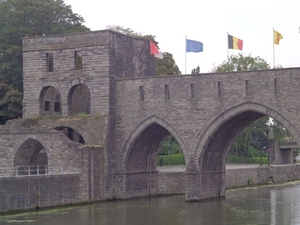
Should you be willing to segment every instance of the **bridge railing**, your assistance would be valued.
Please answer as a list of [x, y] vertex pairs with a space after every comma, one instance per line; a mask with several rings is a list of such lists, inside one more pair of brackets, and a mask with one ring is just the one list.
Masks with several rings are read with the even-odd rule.
[[80, 171], [78, 167], [78, 165], [72, 165], [56, 166], [52, 166], [50, 167], [46, 165], [30, 165], [26, 166], [18, 166], [10, 167], [0, 168], [0, 177], [22, 176], [46, 175], [71, 174], [76, 174], [80, 173]]

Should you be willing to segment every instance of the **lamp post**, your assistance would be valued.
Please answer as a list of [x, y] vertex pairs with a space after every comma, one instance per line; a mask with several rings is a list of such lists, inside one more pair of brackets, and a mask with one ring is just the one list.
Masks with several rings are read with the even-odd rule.
[[262, 147], [260, 150], [260, 166], [262, 166]]
[[[261, 147], [260, 156], [260, 166], [262, 166], [262, 149]], [[264, 145], [263, 149], [265, 150], [266, 148]]]
[[268, 160], [268, 166], [270, 166], [270, 148], [267, 148]]

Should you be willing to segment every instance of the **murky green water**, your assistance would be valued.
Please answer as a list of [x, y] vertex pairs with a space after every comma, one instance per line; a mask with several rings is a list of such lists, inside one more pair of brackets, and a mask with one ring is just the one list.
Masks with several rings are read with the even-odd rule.
[[203, 202], [191, 203], [186, 203], [183, 196], [177, 196], [146, 199], [142, 199], [127, 201], [117, 201], [74, 207], [54, 209], [37, 212], [31, 212], [14, 215], [10, 215], [0, 216], [0, 225], [8, 224], [13, 225], [17, 224], [32, 225], [38, 224], [43, 225], [126, 225], [192, 225], [200, 224], [207, 225], [259, 225], [295, 225], [300, 224], [300, 181], [278, 185], [266, 186], [231, 190], [227, 191], [226, 198], [219, 200], [212, 200]]

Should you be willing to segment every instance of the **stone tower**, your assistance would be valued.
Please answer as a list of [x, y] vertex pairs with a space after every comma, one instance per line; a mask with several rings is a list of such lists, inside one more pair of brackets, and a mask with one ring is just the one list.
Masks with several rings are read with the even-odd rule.
[[32, 37], [23, 39], [23, 75], [24, 79], [23, 118], [29, 118], [47, 115], [70, 116], [79, 113], [109, 115], [111, 105], [114, 101], [114, 80], [118, 78], [127, 78], [148, 76], [152, 76], [156, 75], [155, 60], [149, 53], [149, 41], [144, 39], [130, 37], [120, 33], [108, 30], [63, 35]]

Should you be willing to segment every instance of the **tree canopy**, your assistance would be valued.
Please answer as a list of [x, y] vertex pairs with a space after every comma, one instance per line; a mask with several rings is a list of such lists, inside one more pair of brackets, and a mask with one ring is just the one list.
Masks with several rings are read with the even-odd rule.
[[66, 5], [63, 0], [4, 0], [0, 2], [0, 81], [12, 86], [21, 92], [23, 87], [22, 76], [22, 38], [26, 37], [35, 36], [71, 33], [78, 32], [88, 31], [89, 29], [83, 25], [84, 19], [80, 16], [72, 12], [71, 6]]
[[145, 35], [139, 32], [137, 32], [133, 30], [130, 28], [126, 28], [122, 26], [118, 25], [109, 25], [105, 27], [107, 28], [107, 29], [119, 32], [127, 35], [132, 37], [141, 38], [147, 39], [152, 41], [157, 47], [159, 50], [158, 42], [155, 40], [156, 36], [149, 34]]
[[26, 37], [58, 34], [62, 34], [88, 31], [89, 29], [83, 25], [84, 19], [80, 16], [72, 12], [71, 6], [66, 5], [63, 0], [0, 0], [0, 65], [1, 99], [0, 104], [1, 108], [0, 113], [0, 123], [4, 123], [8, 120], [20, 116], [21, 111], [23, 83], [23, 73], [22, 42], [22, 38]]
[[158, 76], [173, 75], [180, 75], [181, 73], [177, 65], [176, 64], [172, 54], [167, 52], [163, 52], [163, 59], [158, 59], [156, 60], [157, 70], [157, 74]]
[[267, 62], [267, 61], [258, 56], [256, 57], [252, 57], [251, 54], [247, 56], [242, 56], [244, 55], [240, 53], [237, 55], [232, 55], [227, 59], [229, 60], [224, 61], [219, 65], [214, 67], [211, 72], [223, 72], [242, 71], [248, 71], [261, 70], [268, 69], [271, 67], [270, 66]]
[[192, 69], [191, 74], [200, 74], [200, 66], [195, 67], [197, 68]]
[[22, 112], [22, 93], [14, 89], [10, 86], [6, 84], [2, 83], [0, 83], [0, 124], [4, 124], [7, 120], [15, 118], [20, 117]]

